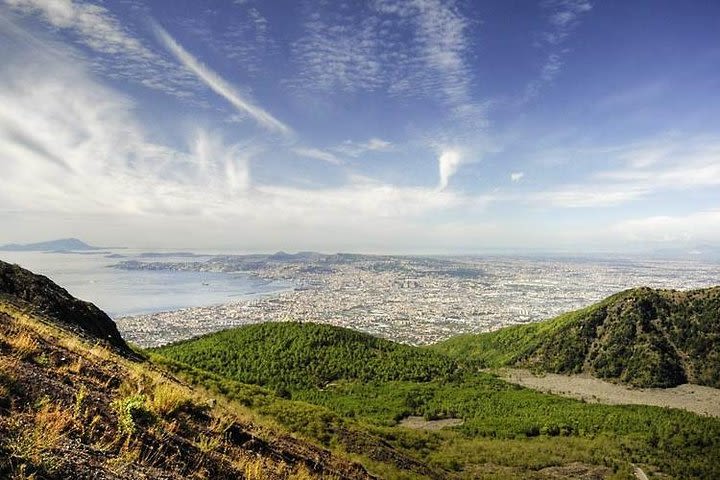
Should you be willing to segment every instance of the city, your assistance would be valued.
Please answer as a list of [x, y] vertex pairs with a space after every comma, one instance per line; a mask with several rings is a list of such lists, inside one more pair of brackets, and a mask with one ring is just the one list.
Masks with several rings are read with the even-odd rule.
[[624, 289], [639, 286], [681, 289], [697, 288], [720, 283], [720, 265], [686, 261], [631, 260], [545, 259], [510, 257], [416, 257], [401, 256], [328, 255], [306, 253], [294, 255], [217, 256], [202, 261], [184, 260], [175, 262], [130, 260], [117, 264], [115, 268], [188, 271], [243, 272], [271, 281], [288, 281], [293, 287], [280, 293], [226, 304], [120, 318], [116, 320], [125, 337], [141, 346], [156, 346], [244, 324], [272, 321], [313, 321], [351, 328], [401, 342], [418, 345], [429, 344], [458, 334], [489, 331], [507, 325], [539, 321], [573, 309], [581, 308]]

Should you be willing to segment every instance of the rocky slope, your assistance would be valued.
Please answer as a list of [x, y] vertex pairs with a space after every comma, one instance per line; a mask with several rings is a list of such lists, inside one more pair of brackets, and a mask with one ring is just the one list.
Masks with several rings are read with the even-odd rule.
[[0, 455], [0, 478], [75, 479], [175, 479], [198, 478], [229, 479], [368, 479], [375, 478], [362, 467], [310, 442], [297, 439], [277, 428], [259, 423], [254, 415], [239, 405], [217, 400], [177, 380], [165, 370], [135, 355], [120, 337], [112, 320], [91, 304], [77, 300], [49, 280], [3, 262], [0, 266]]
[[67, 291], [44, 276], [35, 274], [19, 266], [0, 261], [0, 298], [21, 308], [29, 311], [89, 339], [105, 342], [124, 354], [132, 354], [131, 350], [121, 336], [114, 322], [102, 311], [91, 303], [82, 301], [70, 295]]

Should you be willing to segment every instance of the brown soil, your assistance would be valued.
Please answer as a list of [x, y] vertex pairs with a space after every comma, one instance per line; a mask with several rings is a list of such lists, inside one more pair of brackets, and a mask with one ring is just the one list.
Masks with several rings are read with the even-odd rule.
[[501, 369], [496, 371], [500, 377], [509, 382], [537, 390], [583, 400], [592, 403], [615, 404], [640, 404], [682, 409], [699, 414], [720, 417], [720, 389], [690, 384], [686, 384], [671, 388], [633, 388], [612, 383], [586, 375], [572, 375], [548, 374], [536, 375], [524, 369]]
[[[341, 458], [322, 448], [255, 424], [221, 407], [209, 407], [207, 400], [149, 364], [140, 364], [121, 357], [103, 347], [90, 345], [73, 335], [33, 321], [18, 312], [13, 316], [0, 312], [0, 477], [51, 479], [181, 479], [192, 478], [237, 479], [247, 478], [288, 479], [330, 478], [347, 479], [374, 479], [362, 466]], [[137, 395], [152, 399], [158, 382], [187, 393], [187, 400], [171, 411], [131, 411], [133, 431], [123, 429], [121, 421], [122, 410], [116, 402]]]
[[452, 418], [433, 420], [427, 420], [423, 417], [417, 416], [410, 416], [403, 419], [399, 422], [399, 426], [412, 429], [425, 430], [438, 430], [451, 427], [459, 426], [463, 424], [463, 419]]

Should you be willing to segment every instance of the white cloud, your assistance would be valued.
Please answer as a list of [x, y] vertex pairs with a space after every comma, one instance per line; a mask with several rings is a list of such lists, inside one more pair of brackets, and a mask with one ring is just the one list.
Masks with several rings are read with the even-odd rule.
[[363, 145], [362, 146], [366, 149], [370, 151], [386, 151], [391, 149], [393, 145], [389, 142], [378, 138], [372, 138]]
[[564, 41], [573, 29], [576, 28], [582, 15], [592, 10], [593, 6], [588, 0], [547, 0], [542, 3], [543, 8], [549, 11], [548, 20], [553, 29], [544, 33], [544, 39], [548, 44], [556, 45]]
[[543, 49], [546, 56], [539, 73], [539, 77], [526, 85], [525, 90], [521, 98], [520, 103], [526, 102], [538, 95], [542, 87], [553, 82], [560, 73], [564, 64], [563, 57], [571, 50], [563, 45], [572, 32], [579, 26], [581, 18], [593, 8], [592, 4], [587, 0], [546, 0], [540, 3], [545, 12], [549, 28], [540, 34], [539, 39], [535, 41], [535, 46]]
[[630, 144], [591, 148], [574, 148], [563, 150], [553, 150], [552, 155], [559, 159], [570, 159], [590, 166], [584, 182], [580, 181], [531, 195], [532, 200], [558, 207], [599, 207], [619, 205], [654, 194], [684, 190], [712, 189], [720, 186], [720, 137], [671, 134], [655, 137]]
[[524, 176], [524, 172], [513, 172], [510, 174], [510, 178], [512, 182], [519, 182]]
[[613, 162], [619, 164], [618, 168], [601, 171], [596, 174], [596, 178], [608, 181], [645, 185], [653, 190], [666, 189], [676, 190], [720, 185], [720, 137], [692, 136], [670, 134], [629, 145], [616, 147], [611, 150], [618, 161]]
[[[293, 238], [293, 246], [357, 245], [389, 241], [401, 246], [411, 233], [435, 230], [441, 234], [442, 212], [482, 210], [493, 198], [481, 196], [470, 196], [429, 188], [396, 186], [356, 176], [332, 187], [295, 188], [258, 182], [251, 174], [250, 163], [265, 153], [263, 147], [249, 142], [226, 142], [217, 134], [197, 124], [188, 135], [188, 145], [170, 146], [151, 140], [134, 112], [134, 104], [118, 92], [99, 83], [79, 62], [69, 62], [61, 51], [30, 56], [21, 51], [1, 54], [4, 68], [0, 71], [0, 155], [4, 172], [0, 179], [0, 216], [7, 227], [3, 235], [22, 227], [24, 234], [50, 238], [62, 234], [84, 235], [103, 244], [216, 246], [221, 245], [248, 245], [251, 240], [258, 249], [277, 247]], [[387, 142], [369, 141], [367, 145], [383, 149]]]
[[175, 57], [179, 61], [193, 72], [210, 88], [216, 93], [223, 97], [240, 111], [246, 113], [262, 126], [269, 130], [285, 134], [293, 133], [290, 128], [263, 109], [251, 103], [242, 97], [236, 89], [215, 72], [204, 65], [182, 47], [159, 25], [154, 24], [154, 29], [159, 38], [165, 46]]
[[300, 90], [308, 89], [326, 92], [386, 91], [393, 96], [431, 98], [454, 107], [471, 104], [470, 89], [472, 70], [467, 62], [473, 37], [468, 32], [472, 23], [452, 1], [426, 0], [399, 1], [395, 0], [373, 0], [362, 9], [349, 11], [330, 9], [308, 11], [304, 26], [305, 33], [292, 47], [299, 70], [297, 78], [290, 81], [291, 86]]
[[5, 4], [18, 13], [26, 15], [37, 15], [52, 27], [70, 32], [75, 35], [76, 42], [98, 54], [92, 67], [110, 77], [140, 83], [147, 87], [159, 90], [181, 97], [187, 97], [197, 84], [187, 72], [176, 67], [162, 56], [148, 48], [129, 30], [121, 24], [113, 14], [103, 6], [80, 1], [64, 0], [5, 0]]
[[536, 192], [523, 199], [533, 205], [542, 204], [560, 208], [592, 208], [617, 206], [638, 198], [648, 193], [647, 189], [640, 187], [632, 188], [628, 186], [614, 185], [606, 185], [594, 183], [584, 185], [580, 184], [570, 185], [541, 192]]
[[332, 148], [332, 150], [346, 156], [354, 157], [358, 157], [368, 152], [385, 152], [390, 151], [394, 148], [391, 142], [378, 138], [371, 138], [364, 142], [355, 142], [347, 140], [340, 145]]
[[439, 177], [439, 182], [438, 189], [442, 191], [447, 187], [450, 179], [458, 170], [462, 161], [462, 153], [457, 149], [445, 149], [440, 154], [438, 159]]
[[204, 43], [205, 48], [223, 55], [229, 63], [233, 63], [239, 67], [243, 76], [258, 77], [274, 74], [273, 70], [267, 68], [285, 60], [279, 55], [281, 51], [276, 39], [272, 37], [269, 23], [267, 19], [250, 1], [231, 9], [223, 10], [223, 15], [233, 15], [232, 22], [228, 25], [218, 22], [219, 10], [207, 9], [200, 14], [180, 19], [176, 23], [185, 33], [189, 33]]
[[246, 188], [248, 180], [247, 154], [253, 150], [240, 144], [226, 145], [216, 136], [199, 129], [187, 149], [180, 150], [150, 141], [133, 113], [134, 105], [130, 100], [94, 80], [71, 53], [56, 49], [46, 54], [36, 50], [31, 57], [24, 52], [5, 52], [2, 57], [4, 67], [0, 73], [0, 154], [4, 172], [0, 180], [0, 204], [6, 210], [19, 209], [29, 213], [51, 211], [82, 215], [95, 214], [201, 213], [224, 201], [228, 196]]
[[298, 155], [308, 158], [320, 160], [332, 164], [336, 165], [340, 165], [344, 162], [333, 154], [319, 149], [313, 148], [298, 147], [293, 149], [293, 152]]

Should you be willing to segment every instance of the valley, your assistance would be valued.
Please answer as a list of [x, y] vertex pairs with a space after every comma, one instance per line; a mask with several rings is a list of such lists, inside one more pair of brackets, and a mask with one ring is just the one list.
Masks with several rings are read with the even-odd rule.
[[[655, 370], [655, 365], [675, 361], [665, 348], [668, 344], [682, 354], [677, 369], [692, 382], [713, 384], [718, 372], [714, 351], [719, 330], [718, 288], [684, 291], [629, 289], [584, 308], [541, 322], [507, 327], [488, 333], [460, 335], [430, 346], [413, 346], [338, 326], [308, 322], [267, 322], [234, 328], [150, 349], [128, 345], [118, 333], [112, 320], [94, 306], [76, 299], [46, 278], [4, 263], [0, 272], [0, 366], [0, 473], [61, 479], [70, 471], [83, 472], [79, 478], [230, 478], [300, 480], [311, 478], [464, 479], [632, 479], [640, 472], [651, 479], [683, 478], [702, 479], [720, 475], [715, 459], [720, 453], [720, 417], [694, 413], [682, 403], [643, 401], [639, 390], [620, 386], [649, 380], [667, 386], [678, 380], [676, 367]], [[630, 352], [613, 376], [581, 359], [618, 344]], [[598, 373], [613, 382], [614, 396], [581, 397], [599, 384]], [[683, 392], [718, 392], [712, 388], [689, 384], [677, 388]], [[584, 371], [583, 377], [552, 374]], [[46, 430], [53, 435], [42, 441], [39, 432]], [[618, 401], [624, 393], [638, 401]], [[664, 399], [674, 398], [670, 390], [663, 391]], [[518, 369], [533, 367], [534, 376]], [[617, 327], [630, 327], [641, 336]]]

